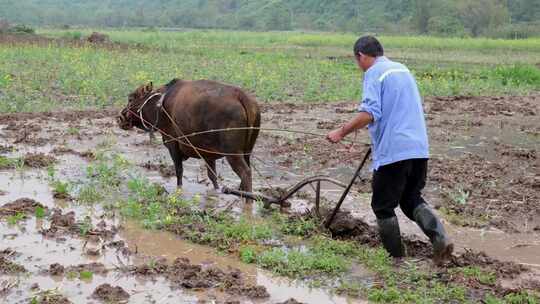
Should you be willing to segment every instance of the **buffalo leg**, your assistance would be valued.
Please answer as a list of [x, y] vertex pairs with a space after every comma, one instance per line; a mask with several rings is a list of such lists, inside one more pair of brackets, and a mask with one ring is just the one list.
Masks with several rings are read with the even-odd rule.
[[249, 168], [251, 168], [250, 159], [251, 155], [250, 154], [246, 154], [244, 157], [246, 163]]
[[217, 182], [217, 178], [216, 173], [217, 175], [216, 166], [216, 160], [212, 159], [206, 159], [207, 169], [207, 174], [213, 185], [215, 190], [219, 189], [219, 186]]
[[177, 187], [180, 188], [182, 187], [183, 169], [183, 165], [182, 163], [183, 159], [182, 154], [179, 149], [178, 145], [176, 142], [166, 143], [165, 145], [167, 148], [174, 163], [177, 180]]
[[[240, 190], [248, 192], [252, 192], [252, 177], [251, 170], [245, 160], [243, 156], [227, 156], [227, 160], [233, 170], [241, 179]], [[248, 204], [252, 200], [247, 200]]]

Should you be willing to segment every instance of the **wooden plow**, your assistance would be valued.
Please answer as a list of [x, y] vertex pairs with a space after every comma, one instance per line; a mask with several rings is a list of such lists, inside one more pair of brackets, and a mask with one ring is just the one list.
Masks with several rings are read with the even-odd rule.
[[[320, 175], [307, 178], [299, 182], [284, 193], [278, 197], [273, 197], [258, 193], [246, 192], [225, 187], [221, 190], [224, 194], [228, 194], [263, 202], [265, 207], [268, 208], [273, 204], [278, 205], [282, 208], [287, 208], [292, 205], [287, 200], [303, 188], [309, 185], [315, 190], [315, 213], [317, 217], [321, 218], [320, 209], [321, 182], [327, 182], [336, 185], [345, 189], [340, 198], [333, 211], [326, 219], [324, 223], [325, 227], [329, 227], [333, 221], [347, 195], [371, 153], [371, 149], [368, 149], [364, 158], [357, 169], [349, 184], [346, 185], [336, 180], [324, 175]], [[314, 183], [316, 187], [312, 187]]]

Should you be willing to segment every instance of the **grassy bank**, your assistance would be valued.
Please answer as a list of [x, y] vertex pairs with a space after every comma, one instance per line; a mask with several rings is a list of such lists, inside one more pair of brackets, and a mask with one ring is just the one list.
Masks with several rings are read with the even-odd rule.
[[[97, 107], [124, 104], [128, 93], [140, 84], [149, 81], [162, 84], [175, 77], [190, 79], [206, 78], [236, 84], [255, 94], [261, 102], [326, 102], [358, 99], [361, 87], [361, 76], [351, 56], [351, 48], [356, 36], [348, 34], [277, 32], [266, 33], [211, 31], [162, 32], [150, 31], [106, 31], [113, 41], [134, 46], [120, 49], [89, 45], [73, 47], [68, 43], [60, 45], [54, 43], [34, 45], [30, 35], [25, 39], [31, 44], [11, 43], [0, 43], [0, 111], [4, 112]], [[451, 39], [424, 37], [380, 37], [389, 56], [407, 64], [414, 71], [423, 95], [483, 95], [526, 94], [539, 90], [540, 69], [536, 67], [540, 50], [540, 39], [523, 40]], [[69, 40], [84, 38], [90, 31], [73, 31], [41, 30], [39, 34]]]

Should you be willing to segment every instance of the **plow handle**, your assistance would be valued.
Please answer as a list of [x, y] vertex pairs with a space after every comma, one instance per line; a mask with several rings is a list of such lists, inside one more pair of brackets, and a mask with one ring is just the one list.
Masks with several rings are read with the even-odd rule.
[[343, 202], [350, 191], [351, 188], [359, 174], [364, 165], [371, 153], [371, 148], [369, 148], [365, 155], [365, 156], [363, 160], [357, 169], [349, 184], [343, 193], [334, 210], [330, 217], [326, 220], [325, 227], [327, 228], [330, 226], [339, 210]]

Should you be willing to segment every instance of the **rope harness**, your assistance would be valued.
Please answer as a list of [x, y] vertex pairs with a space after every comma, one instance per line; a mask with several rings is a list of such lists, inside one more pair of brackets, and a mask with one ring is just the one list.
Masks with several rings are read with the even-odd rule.
[[[251, 153], [228, 153], [208, 150], [203, 148], [197, 147], [189, 140], [190, 137], [212, 133], [245, 130], [273, 131], [309, 135], [320, 137], [325, 137], [325, 135], [311, 132], [273, 128], [249, 127], [240, 127], [217, 129], [191, 133], [186, 135], [180, 128], [176, 122], [163, 106], [163, 102], [167, 94], [158, 92], [149, 96], [143, 103], [136, 112], [129, 108], [126, 111], [139, 117], [144, 128], [149, 132], [158, 131], [170, 139], [162, 141], [165, 144], [175, 141], [182, 145], [187, 146], [194, 150], [198, 157], [204, 161], [208, 171], [221, 181], [223, 180], [211, 167], [206, 159], [201, 155], [200, 151], [205, 153], [223, 156], [244, 156], [253, 154]], [[157, 96], [161, 96], [156, 105], [157, 109], [156, 116], [156, 121], [152, 124], [143, 117], [143, 110], [147, 103]], [[174, 137], [158, 127], [159, 120], [161, 112], [165, 114], [177, 132], [181, 136]], [[356, 178], [367, 159], [371, 150], [369, 150], [346, 190], [343, 194], [339, 202], [337, 207], [331, 217], [327, 222], [328, 225], [332, 220]], [[251, 165], [259, 176], [266, 182], [268, 187], [272, 188], [258, 169]], [[346, 140], [342, 141], [352, 143], [348, 150], [352, 149], [354, 142]]]
[[156, 113], [156, 120], [154, 124], [149, 125], [153, 128], [149, 128], [146, 124], [146, 120], [143, 117], [143, 112], [142, 112], [144, 107], [148, 102], [149, 101], [156, 96], [161, 96], [159, 100], [156, 104], [158, 111], [162, 109], [163, 100], [164, 100], [166, 94], [163, 94], [158, 92], [153, 94], [145, 100], [141, 106], [137, 111], [139, 113], [139, 117], [141, 121], [141, 122], [146, 130], [149, 130], [149, 132], [153, 132], [158, 124], [159, 122], [159, 112]]

